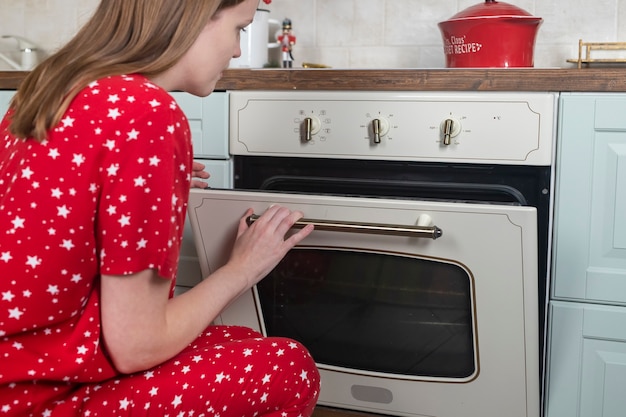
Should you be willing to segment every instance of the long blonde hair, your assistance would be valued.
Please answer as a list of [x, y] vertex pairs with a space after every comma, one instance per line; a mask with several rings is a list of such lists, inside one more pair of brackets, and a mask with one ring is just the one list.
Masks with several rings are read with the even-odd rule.
[[160, 74], [173, 66], [192, 45], [202, 29], [218, 10], [234, 6], [245, 0], [102, 0], [91, 18], [67, 44], [36, 67], [22, 82], [10, 105], [13, 112], [10, 125], [10, 133], [21, 138], [33, 138], [39, 141], [44, 140], [49, 129], [56, 125], [77, 93], [90, 83], [105, 76], [138, 73], [149, 76]]

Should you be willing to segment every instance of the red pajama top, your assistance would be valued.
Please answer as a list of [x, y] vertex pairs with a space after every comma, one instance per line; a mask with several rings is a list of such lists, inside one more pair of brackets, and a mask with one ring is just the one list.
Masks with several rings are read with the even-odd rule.
[[98, 293], [98, 281], [101, 274], [125, 275], [152, 268], [162, 277], [173, 280], [176, 272], [190, 182], [192, 159], [191, 137], [187, 119], [172, 97], [164, 90], [138, 75], [109, 77], [90, 84], [77, 95], [59, 123], [44, 142], [18, 140], [9, 133], [6, 117], [0, 125], [0, 399], [7, 399], [11, 383], [36, 380], [57, 381], [70, 383], [102, 381], [116, 374], [102, 347]]

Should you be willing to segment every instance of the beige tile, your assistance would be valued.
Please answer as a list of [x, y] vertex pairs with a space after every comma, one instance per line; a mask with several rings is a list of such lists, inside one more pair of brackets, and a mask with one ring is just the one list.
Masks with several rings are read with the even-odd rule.
[[[441, 37], [436, 23], [448, 19], [457, 12], [483, 2], [477, 0], [274, 0], [269, 6], [271, 17], [279, 21], [286, 17], [292, 19], [297, 42], [294, 52], [297, 64], [303, 62], [321, 63], [338, 68], [387, 68], [404, 67], [435, 68], [444, 66]], [[626, 0], [512, 0], [507, 2], [545, 20], [538, 33], [535, 55], [535, 67], [567, 67], [566, 58], [576, 58], [578, 38], [588, 41], [626, 41]], [[99, 0], [0, 0], [0, 34], [12, 34], [26, 37], [48, 51], [54, 50], [71, 38], [99, 4]], [[12, 54], [16, 47], [15, 42], [0, 39], [0, 52]], [[0, 69], [8, 68], [0, 59]]]

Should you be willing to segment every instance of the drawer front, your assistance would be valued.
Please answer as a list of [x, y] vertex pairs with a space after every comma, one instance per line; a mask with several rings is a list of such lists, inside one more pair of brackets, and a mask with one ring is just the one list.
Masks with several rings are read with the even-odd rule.
[[550, 314], [550, 346], [548, 364], [548, 383], [546, 399], [546, 417], [579, 416], [577, 417], [623, 416], [626, 409], [626, 399], [623, 388], [626, 384], [626, 315], [626, 307], [605, 306], [558, 301], [551, 303]]
[[[190, 221], [186, 218], [183, 239], [181, 248], [177, 278], [177, 293], [183, 292], [188, 288], [195, 286], [203, 279], [195, 246]], [[202, 160], [197, 158], [195, 159], [206, 165], [206, 169], [211, 175], [208, 181], [210, 188], [232, 188], [232, 165], [231, 161], [217, 160]]]
[[11, 99], [15, 93], [15, 90], [0, 90], [0, 118], [2, 118], [5, 114], [8, 109], [9, 103]]
[[196, 157], [211, 159], [229, 159], [228, 144], [228, 108], [229, 96], [227, 92], [214, 92], [210, 95], [206, 97], [199, 97], [183, 92], [173, 92], [172, 95], [175, 99], [188, 118], [192, 134], [194, 153]]

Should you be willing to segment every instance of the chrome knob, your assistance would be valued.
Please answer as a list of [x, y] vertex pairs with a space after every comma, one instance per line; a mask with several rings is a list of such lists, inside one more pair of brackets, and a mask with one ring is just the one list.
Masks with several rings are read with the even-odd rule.
[[376, 145], [377, 144], [381, 143], [381, 138], [386, 135], [389, 131], [389, 123], [387, 119], [381, 117], [375, 119], [372, 121], [373, 141]]
[[321, 123], [319, 119], [314, 116], [304, 118], [303, 127], [303, 137], [304, 141], [308, 142], [312, 140], [313, 135], [317, 134], [321, 128]]
[[446, 147], [451, 144], [451, 139], [459, 134], [461, 130], [461, 125], [459, 121], [455, 119], [445, 119], [441, 124], [441, 130], [443, 134], [443, 143]]

